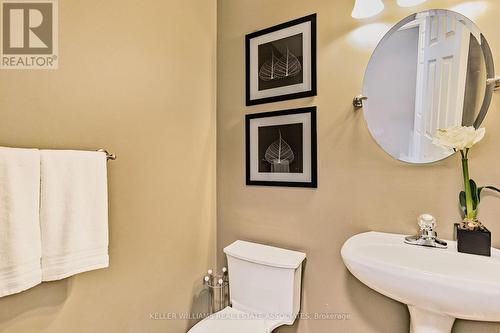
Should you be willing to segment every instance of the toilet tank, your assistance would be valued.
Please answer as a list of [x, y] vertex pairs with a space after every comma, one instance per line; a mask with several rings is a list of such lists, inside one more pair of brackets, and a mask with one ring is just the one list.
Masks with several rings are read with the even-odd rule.
[[264, 319], [283, 324], [291, 325], [300, 309], [302, 263], [306, 256], [304, 253], [279, 248], [245, 241], [239, 240], [224, 248], [228, 262], [230, 297], [233, 308], [247, 313], [264, 315]]

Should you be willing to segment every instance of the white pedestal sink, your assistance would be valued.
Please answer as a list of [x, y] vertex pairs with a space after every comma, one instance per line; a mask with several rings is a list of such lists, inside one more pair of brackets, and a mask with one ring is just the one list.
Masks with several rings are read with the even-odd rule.
[[448, 240], [448, 249], [440, 249], [404, 244], [404, 235], [375, 232], [368, 232], [353, 236], [345, 242], [341, 251], [342, 257], [346, 266], [352, 274], [369, 287], [384, 295], [407, 305], [411, 316], [411, 333], [450, 333], [455, 318], [484, 321], [500, 321], [500, 251], [492, 248], [492, 257], [487, 257], [458, 253], [455, 242]]

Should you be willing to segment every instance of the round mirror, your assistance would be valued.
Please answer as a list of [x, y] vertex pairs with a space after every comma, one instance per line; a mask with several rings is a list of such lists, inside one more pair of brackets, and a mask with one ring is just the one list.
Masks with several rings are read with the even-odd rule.
[[459, 125], [479, 127], [485, 116], [492, 97], [493, 85], [487, 84], [487, 78], [494, 78], [494, 68], [491, 52], [486, 40], [474, 23], [469, 19], [458, 13], [446, 10], [429, 10], [409, 16], [394, 26], [383, 38], [375, 50], [369, 62], [365, 75], [362, 94], [368, 98], [364, 103], [364, 114], [370, 132], [377, 142], [385, 151], [398, 160], [413, 163], [431, 163], [447, 157], [453, 153], [437, 146], [431, 141], [438, 128], [446, 128]]

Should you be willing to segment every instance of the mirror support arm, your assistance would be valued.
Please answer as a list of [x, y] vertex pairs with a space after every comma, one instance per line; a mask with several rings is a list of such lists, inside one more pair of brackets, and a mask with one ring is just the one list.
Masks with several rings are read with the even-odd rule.
[[363, 101], [368, 99], [369, 98], [360, 94], [361, 95], [357, 95], [359, 96], [354, 97], [353, 101], [353, 105], [355, 108], [356, 109], [363, 107]]
[[495, 76], [497, 77], [487, 79], [487, 85], [493, 85], [493, 90], [496, 91], [500, 90], [500, 76]]

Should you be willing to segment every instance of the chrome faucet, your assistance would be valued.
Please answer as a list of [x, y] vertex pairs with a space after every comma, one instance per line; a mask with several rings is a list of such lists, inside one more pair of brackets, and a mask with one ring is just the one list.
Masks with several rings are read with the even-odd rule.
[[405, 237], [405, 243], [413, 245], [442, 248], [447, 248], [447, 243], [441, 239], [437, 238], [437, 234], [435, 230], [437, 224], [435, 219], [432, 215], [428, 214], [423, 214], [418, 217], [418, 224], [420, 228], [419, 234], [414, 236], [409, 236]]

